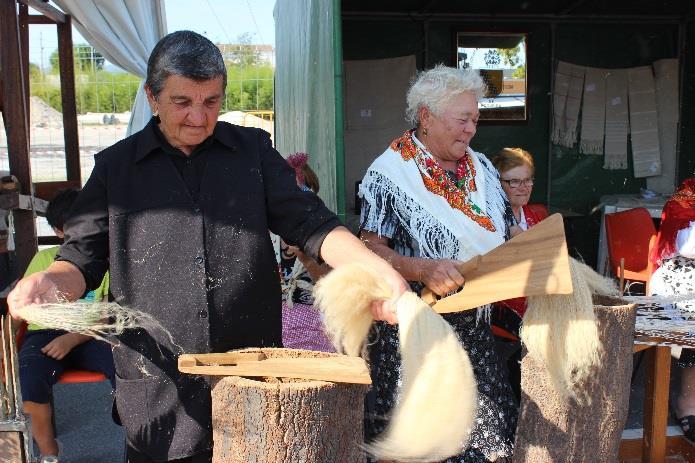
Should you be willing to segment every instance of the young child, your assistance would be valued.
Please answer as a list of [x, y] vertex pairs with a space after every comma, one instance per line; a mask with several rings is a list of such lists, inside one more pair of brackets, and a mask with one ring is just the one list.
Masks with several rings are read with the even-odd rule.
[[[335, 350], [325, 333], [320, 313], [313, 305], [314, 301], [312, 293], [313, 283], [329, 271], [330, 267], [325, 264], [321, 265], [300, 251], [297, 247], [292, 246], [280, 241], [280, 268], [283, 281], [282, 286], [283, 292], [282, 315], [282, 337], [284, 347], [331, 352]], [[308, 155], [304, 153], [294, 153], [287, 158], [288, 164], [295, 169], [297, 184], [301, 189], [317, 193], [319, 189], [319, 182], [317, 176], [307, 164]]]
[[[85, 335], [50, 329], [30, 324], [25, 335], [19, 352], [20, 382], [25, 411], [31, 418], [33, 436], [39, 448], [42, 463], [47, 456], [59, 457], [59, 448], [53, 431], [50, 397], [52, 387], [65, 369], [73, 368], [101, 372], [114, 384], [114, 365], [110, 346], [106, 343]], [[46, 213], [46, 219], [58, 237], [63, 239], [63, 227], [71, 207], [78, 194], [77, 190], [61, 190], [49, 204]], [[38, 252], [31, 261], [24, 276], [44, 270], [52, 263], [58, 251], [59, 245]], [[85, 294], [83, 299], [96, 302], [100, 302], [108, 297], [108, 287], [109, 281], [107, 272], [100, 287]]]

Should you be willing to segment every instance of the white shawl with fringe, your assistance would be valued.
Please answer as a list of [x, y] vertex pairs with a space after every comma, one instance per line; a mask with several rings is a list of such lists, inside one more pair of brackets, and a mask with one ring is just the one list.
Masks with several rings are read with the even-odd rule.
[[[420, 257], [440, 259], [456, 259], [464, 261], [485, 253], [502, 244], [505, 240], [507, 226], [505, 222], [506, 198], [496, 170], [485, 156], [468, 148], [476, 173], [475, 179], [477, 191], [471, 192], [469, 200], [479, 206], [491, 219], [495, 230], [490, 232], [460, 211], [450, 206], [445, 198], [427, 190], [415, 159], [405, 161], [399, 152], [389, 148], [369, 166], [360, 188], [360, 197], [369, 204], [367, 216], [362, 218], [362, 222], [381, 236], [387, 231], [383, 228], [386, 215], [385, 207], [392, 208], [400, 223], [419, 246]], [[418, 143], [414, 135], [413, 140]]]

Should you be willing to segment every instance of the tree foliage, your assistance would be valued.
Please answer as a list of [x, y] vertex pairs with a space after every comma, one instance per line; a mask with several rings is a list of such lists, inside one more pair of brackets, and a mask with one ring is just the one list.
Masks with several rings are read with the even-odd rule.
[[260, 53], [257, 45], [252, 44], [253, 34], [247, 32], [237, 36], [237, 43], [232, 45], [227, 45], [223, 47], [224, 58], [227, 63], [233, 65], [237, 65], [243, 67], [252, 67], [260, 64]]
[[522, 79], [526, 78], [526, 64], [522, 64], [524, 65], [519, 66], [512, 72], [511, 76], [516, 79]]
[[[73, 57], [75, 65], [75, 71], [90, 72], [100, 71], [104, 68], [105, 60], [104, 56], [91, 46], [86, 44], [77, 44], [73, 46]], [[59, 73], [59, 53], [57, 49], [50, 54], [49, 61], [52, 73]]]
[[516, 68], [512, 73], [512, 77], [520, 79], [526, 77], [526, 64], [525, 60], [521, 65], [521, 59], [524, 52], [522, 48], [522, 43], [513, 48], [502, 48], [496, 49], [503, 63], [508, 66]]
[[511, 67], [515, 67], [519, 64], [520, 60], [521, 47], [522, 46], [518, 45], [514, 48], [500, 48], [496, 49], [504, 64]]
[[[103, 56], [75, 52], [76, 105], [78, 113], [83, 114], [88, 112], [115, 113], [130, 111], [141, 79], [136, 76], [123, 72], [112, 72], [104, 70], [104, 60]], [[223, 112], [235, 110], [273, 110], [273, 89], [274, 69], [271, 64], [262, 61], [255, 46], [241, 51], [232, 58], [225, 57], [228, 76], [225, 101], [222, 107]], [[43, 74], [38, 66], [30, 63], [30, 83], [31, 95], [39, 97], [58, 111], [62, 109], [56, 50], [51, 56], [51, 68], [48, 74]], [[250, 40], [250, 37], [239, 39]]]

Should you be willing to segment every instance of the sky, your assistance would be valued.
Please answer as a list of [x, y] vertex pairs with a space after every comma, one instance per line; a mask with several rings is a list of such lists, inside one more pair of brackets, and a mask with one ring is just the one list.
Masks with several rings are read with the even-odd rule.
[[[185, 29], [193, 30], [200, 33], [216, 43], [235, 43], [241, 34], [249, 33], [253, 43], [274, 45], [274, 29], [273, 10], [276, 0], [165, 0], [165, 8], [168, 32]], [[45, 25], [32, 25], [30, 29], [29, 46], [30, 62], [38, 64], [42, 62], [45, 69], [49, 67], [48, 61], [52, 52], [57, 49], [57, 34], [55, 26]], [[87, 42], [73, 27], [73, 40], [75, 44]]]

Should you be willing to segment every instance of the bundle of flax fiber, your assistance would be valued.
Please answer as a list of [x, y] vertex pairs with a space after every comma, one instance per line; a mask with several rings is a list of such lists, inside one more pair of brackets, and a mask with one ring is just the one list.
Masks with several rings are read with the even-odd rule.
[[524, 316], [520, 336], [530, 355], [545, 366], [556, 390], [561, 396], [573, 398], [581, 402], [589, 402], [591, 398], [582, 393], [581, 384], [591, 373], [592, 369], [599, 363], [603, 350], [599, 337], [597, 321], [594, 312], [592, 294], [619, 297], [620, 293], [612, 281], [601, 276], [588, 266], [570, 257], [570, 269], [574, 292], [568, 295], [550, 295], [529, 297], [527, 301], [528, 307]]
[[15, 314], [29, 323], [36, 324], [53, 329], [57, 329], [89, 335], [110, 342], [112, 336], [121, 334], [126, 329], [142, 328], [149, 331], [158, 329], [166, 331], [157, 320], [150, 315], [134, 309], [121, 306], [114, 302], [102, 302], [96, 303], [80, 301], [67, 302], [32, 304], [16, 309]]
[[[469, 358], [449, 324], [414, 293], [406, 292], [398, 299], [395, 310], [399, 324], [399, 335], [402, 363], [402, 390], [388, 427], [380, 437], [366, 446], [366, 450], [380, 460], [399, 461], [440, 461], [457, 454], [465, 447], [475, 418], [477, 401], [477, 388]], [[373, 320], [370, 307], [373, 300], [391, 299], [392, 291], [373, 270], [360, 264], [350, 264], [332, 271], [318, 282], [314, 291], [316, 302], [323, 312], [326, 328], [337, 348], [347, 354], [356, 356], [365, 354], [365, 342]]]

